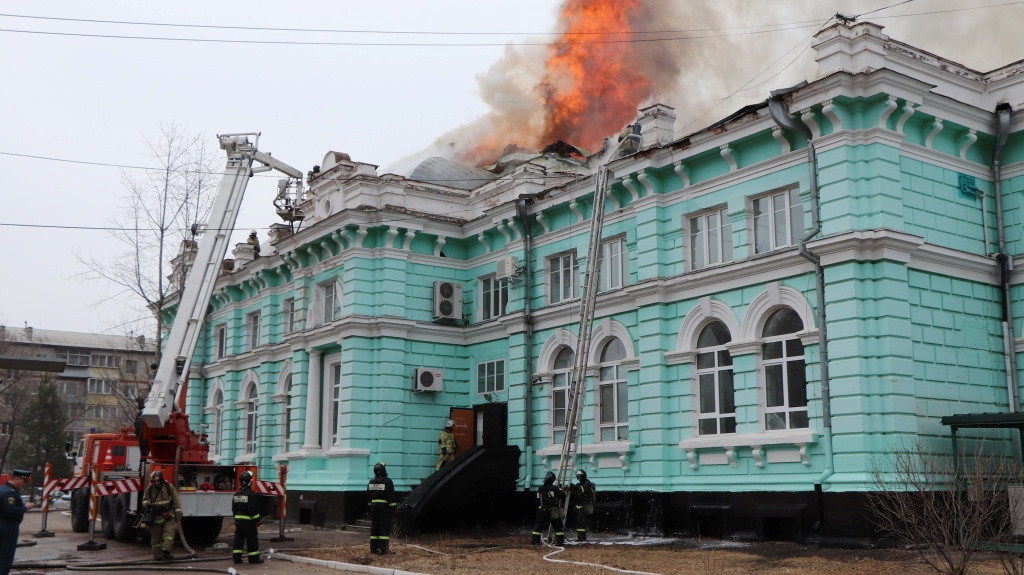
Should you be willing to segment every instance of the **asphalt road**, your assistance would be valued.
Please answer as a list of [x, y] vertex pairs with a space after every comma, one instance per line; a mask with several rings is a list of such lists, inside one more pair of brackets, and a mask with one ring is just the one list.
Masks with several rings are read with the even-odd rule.
[[[16, 552], [13, 573], [81, 574], [63, 567], [45, 568], [27, 565], [27, 563], [116, 563], [109, 569], [89, 570], [90, 573], [112, 575], [146, 572], [148, 566], [128, 566], [128, 562], [151, 561], [152, 557], [148, 544], [113, 541], [103, 538], [97, 521], [95, 542], [107, 544], [106, 550], [79, 551], [78, 546], [89, 541], [88, 534], [72, 533], [67, 510], [51, 510], [47, 519], [47, 530], [54, 532], [55, 536], [38, 538], [33, 535], [41, 530], [42, 513], [35, 511], [28, 512], [21, 527], [21, 545]], [[195, 548], [198, 554], [196, 561], [168, 563], [160, 563], [159, 567], [180, 567], [182, 572], [204, 569], [215, 569], [224, 572], [235, 566], [239, 575], [281, 575], [299, 573], [305, 575], [338, 574], [335, 570], [295, 563], [271, 557], [262, 564], [254, 565], [247, 564], [233, 565], [230, 556], [231, 534], [222, 534], [217, 543], [227, 544], [221, 549], [207, 547]], [[264, 525], [260, 532], [261, 550], [265, 553], [271, 549], [282, 552], [290, 550], [352, 544], [367, 540], [365, 535], [346, 531], [330, 530], [322, 531], [292, 524], [287, 525], [287, 536], [295, 539], [291, 542], [276, 543], [269, 541], [280, 534], [277, 521]], [[173, 554], [184, 555], [184, 550], [178, 542]], [[229, 520], [224, 524], [228, 531]]]

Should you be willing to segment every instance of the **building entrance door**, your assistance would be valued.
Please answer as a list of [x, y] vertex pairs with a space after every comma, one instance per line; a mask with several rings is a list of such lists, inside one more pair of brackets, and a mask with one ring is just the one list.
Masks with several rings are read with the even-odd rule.
[[474, 410], [469, 408], [451, 408], [450, 417], [455, 423], [453, 430], [457, 446], [456, 455], [459, 455], [467, 449], [476, 444], [476, 421], [474, 415]]

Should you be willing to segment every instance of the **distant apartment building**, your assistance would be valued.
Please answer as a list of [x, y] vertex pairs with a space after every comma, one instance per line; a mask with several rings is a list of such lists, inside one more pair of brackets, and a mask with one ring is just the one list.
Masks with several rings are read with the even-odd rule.
[[[33, 388], [46, 378], [52, 378], [57, 387], [68, 422], [68, 441], [76, 441], [82, 434], [92, 431], [113, 431], [131, 423], [137, 411], [138, 399], [145, 396], [151, 373], [151, 366], [155, 359], [155, 342], [152, 338], [38, 329], [32, 327], [16, 328], [0, 325], [0, 340], [5, 348], [5, 354], [62, 359], [66, 361], [66, 369], [62, 373], [16, 372], [8, 370], [2, 374], [7, 380], [17, 378], [21, 389]], [[0, 433], [10, 433], [13, 410], [10, 401], [0, 401]]]

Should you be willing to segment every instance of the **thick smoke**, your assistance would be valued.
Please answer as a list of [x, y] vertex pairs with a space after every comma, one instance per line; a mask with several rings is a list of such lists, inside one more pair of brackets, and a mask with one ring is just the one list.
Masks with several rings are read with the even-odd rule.
[[[754, 3], [747, 0], [709, 0], [621, 2], [636, 6], [628, 12], [633, 41], [618, 52], [628, 71], [642, 77], [645, 89], [620, 108], [600, 110], [613, 120], [600, 127], [608, 136], [631, 120], [637, 108], [659, 101], [676, 108], [676, 137], [692, 133], [747, 104], [764, 100], [770, 91], [814, 79], [816, 72], [811, 36], [834, 14], [857, 15], [879, 8], [877, 0], [784, 0]], [[437, 155], [476, 165], [494, 161], [509, 144], [537, 150], [559, 138], [584, 148], [593, 142], [574, 141], [574, 137], [596, 139], [571, 128], [571, 121], [553, 129], [551, 83], [573, 81], [565, 73], [553, 79], [551, 69], [555, 48], [509, 45], [503, 57], [477, 78], [481, 97], [491, 110], [483, 116], [443, 135], [429, 148], [401, 162], [394, 170], [402, 174], [424, 158]], [[885, 26], [886, 35], [979, 71], [988, 71], [1024, 58], [1024, 37], [1016, 29], [1024, 10], [1020, 5], [994, 6], [998, 1], [935, 0], [925, 3], [910, 3], [860, 18]], [[582, 92], [603, 106], [611, 99], [599, 83], [590, 82], [590, 72], [578, 79]], [[590, 4], [605, 5], [609, 0], [566, 0], [558, 30], [564, 32], [570, 24], [565, 10], [577, 10]], [[595, 123], [593, 116], [579, 122]]]

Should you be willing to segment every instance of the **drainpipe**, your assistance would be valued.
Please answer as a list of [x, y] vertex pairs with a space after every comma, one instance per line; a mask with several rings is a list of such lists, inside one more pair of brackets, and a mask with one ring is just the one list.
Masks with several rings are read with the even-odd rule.
[[818, 527], [824, 524], [824, 506], [822, 486], [834, 473], [834, 455], [831, 416], [827, 326], [825, 308], [825, 292], [824, 271], [819, 257], [807, 248], [807, 242], [821, 231], [817, 157], [812, 133], [806, 125], [790, 116], [787, 105], [783, 100], [784, 96], [802, 86], [802, 85], [782, 90], [772, 91], [768, 102], [769, 112], [772, 118], [782, 129], [801, 134], [807, 141], [811, 209], [812, 223], [811, 227], [799, 241], [798, 247], [800, 255], [814, 266], [816, 283], [817, 322], [819, 327], [819, 361], [822, 401], [823, 442], [827, 460], [825, 468], [814, 483], [818, 501]]
[[524, 420], [525, 424], [524, 437], [525, 470], [524, 484], [528, 490], [532, 484], [533, 458], [532, 416], [533, 358], [533, 321], [531, 304], [532, 290], [532, 237], [526, 202], [535, 196], [523, 194], [516, 201], [516, 211], [524, 232], [524, 252], [523, 275], [524, 299], [523, 315], [525, 360]]
[[1020, 408], [1017, 369], [1014, 346], [1015, 340], [1011, 302], [1010, 278], [1014, 263], [1006, 250], [1001, 189], [1002, 170], [1001, 153], [1008, 139], [1012, 108], [1008, 103], [998, 104], [995, 112], [997, 124], [996, 140], [993, 153], [992, 171], [998, 239], [998, 252], [995, 256], [999, 266], [1003, 321], [1005, 365], [1007, 373], [1006, 382], [1008, 393], [1009, 412], [1018, 412]]

